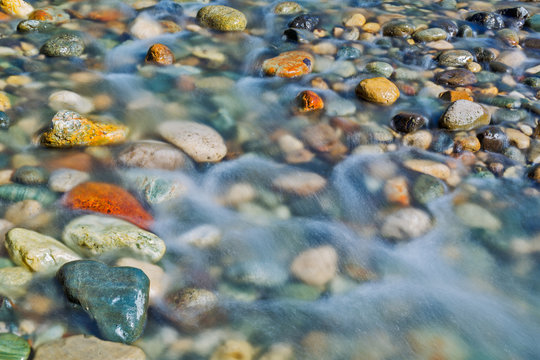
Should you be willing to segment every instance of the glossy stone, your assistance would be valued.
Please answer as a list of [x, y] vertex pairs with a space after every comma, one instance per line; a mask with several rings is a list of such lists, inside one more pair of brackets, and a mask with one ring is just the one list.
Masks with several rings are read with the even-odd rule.
[[450, 66], [454, 67], [463, 66], [472, 61], [473, 61], [473, 57], [471, 53], [465, 50], [446, 50], [441, 53], [438, 58], [438, 61], [441, 66]]
[[392, 119], [391, 123], [393, 128], [398, 131], [406, 133], [414, 132], [423, 126], [428, 122], [426, 118], [420, 114], [414, 113], [401, 112], [395, 115]]
[[414, 33], [413, 38], [417, 41], [421, 42], [425, 42], [441, 40], [446, 40], [448, 36], [448, 35], [444, 29], [438, 28], [428, 28], [430, 29], [425, 29]]
[[391, 105], [400, 97], [400, 93], [396, 85], [389, 80], [383, 77], [379, 77], [375, 78], [365, 79], [360, 82], [356, 88], [356, 95], [367, 101], [383, 105]]
[[170, 49], [166, 45], [157, 43], [159, 44], [153, 44], [149, 49], [146, 55], [145, 60], [145, 64], [164, 65], [169, 65], [173, 64], [175, 60], [174, 55]]
[[309, 31], [313, 31], [320, 21], [320, 17], [308, 14], [304, 14], [296, 17], [287, 25], [291, 28], [295, 28], [304, 29]]
[[245, 15], [241, 12], [231, 7], [220, 5], [209, 5], [200, 9], [197, 14], [197, 18], [202, 25], [220, 31], [243, 31], [246, 27], [247, 21]]
[[5, 201], [12, 202], [16, 202], [26, 200], [36, 200], [43, 204], [51, 204], [57, 199], [57, 195], [46, 188], [42, 187], [33, 187], [25, 185], [13, 183], [9, 184], [0, 185], [0, 199]]
[[460, 68], [458, 69], [447, 70], [436, 74], [435, 80], [438, 84], [445, 85], [453, 87], [470, 85], [476, 83], [477, 81], [475, 74], [470, 71], [465, 69]]
[[141, 335], [144, 329], [147, 314], [149, 293], [149, 279], [140, 269], [128, 267], [111, 267], [99, 262], [87, 260], [81, 260], [68, 263], [61, 267], [57, 274], [58, 279], [62, 285], [69, 300], [80, 305], [96, 322], [102, 337], [107, 340], [126, 343], [132, 343]]
[[279, 56], [265, 60], [262, 65], [263, 70], [266, 75], [283, 77], [288, 78], [297, 77], [306, 74], [311, 73], [314, 62], [314, 57], [310, 54], [304, 51], [289, 51], [280, 54]]
[[490, 126], [480, 133], [478, 136], [482, 145], [482, 148], [487, 151], [498, 152], [503, 152], [509, 145], [508, 137], [499, 127], [495, 126]]
[[451, 130], [470, 130], [480, 126], [490, 124], [490, 116], [486, 109], [482, 105], [466, 100], [458, 100], [450, 105], [442, 116], [439, 122], [441, 127]]
[[320, 96], [316, 93], [310, 90], [306, 90], [298, 94], [296, 98], [297, 107], [300, 112], [308, 112], [323, 109], [324, 107], [324, 102]]
[[487, 29], [494, 29], [496, 30], [501, 29], [505, 26], [503, 19], [501, 15], [495, 13], [483, 12], [478, 12], [466, 18], [466, 20], [477, 24], [481, 25]]
[[30, 346], [27, 341], [20, 337], [14, 334], [10, 333], [2, 333], [0, 336], [0, 359], [5, 360], [25, 360], [29, 357], [30, 353]]
[[165, 244], [159, 237], [152, 233], [141, 229], [130, 223], [119, 219], [108, 217], [93, 215], [87, 215], [74, 219], [65, 226], [62, 236], [64, 243], [75, 251], [88, 257], [92, 257], [110, 254], [118, 256], [130, 256], [139, 259], [155, 262], [159, 261], [165, 253]]
[[73, 33], [62, 33], [54, 36], [45, 43], [40, 49], [40, 53], [45, 55], [49, 57], [73, 57], [80, 56], [85, 49], [85, 45], [81, 37]]
[[12, 15], [23, 18], [28, 16], [34, 9], [32, 5], [22, 0], [0, 0], [0, 9], [6, 13]]
[[9, 116], [3, 111], [0, 111], [0, 130], [7, 130], [11, 125], [11, 120]]

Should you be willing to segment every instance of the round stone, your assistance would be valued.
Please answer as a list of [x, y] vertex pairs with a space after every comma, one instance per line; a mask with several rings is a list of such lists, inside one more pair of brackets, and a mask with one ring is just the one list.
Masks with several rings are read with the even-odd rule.
[[0, 358], [4, 360], [25, 360], [29, 357], [31, 348], [28, 342], [22, 338], [14, 334], [10, 333], [2, 333], [0, 336]]
[[458, 100], [450, 105], [440, 119], [439, 124], [442, 128], [455, 131], [458, 130], [470, 130], [490, 123], [490, 115], [486, 109], [482, 105], [466, 100]]
[[438, 58], [438, 61], [441, 66], [456, 67], [463, 66], [472, 61], [473, 61], [473, 55], [469, 51], [463, 50], [446, 50], [441, 53]]
[[233, 8], [221, 5], [209, 5], [200, 9], [197, 14], [197, 18], [202, 25], [218, 31], [243, 31], [246, 27], [247, 21], [245, 15], [241, 12]]
[[414, 132], [423, 126], [428, 122], [426, 118], [419, 114], [415, 113], [401, 112], [394, 116], [391, 123], [392, 127], [396, 130], [401, 132], [408, 133]]
[[378, 78], [365, 79], [360, 82], [356, 88], [356, 92], [357, 96], [367, 101], [383, 105], [391, 105], [399, 98], [400, 94], [396, 85], [389, 80], [383, 77], [376, 77]]
[[309, 112], [322, 109], [324, 108], [324, 102], [320, 96], [316, 93], [310, 90], [306, 90], [298, 94], [296, 98], [297, 107], [300, 112]]
[[169, 65], [173, 64], [175, 60], [172, 51], [165, 45], [159, 43], [157, 44], [153, 44], [149, 49], [146, 55], [145, 60], [145, 64], [162, 65]]
[[283, 77], [288, 78], [297, 77], [306, 74], [311, 73], [314, 63], [314, 57], [310, 54], [304, 51], [289, 51], [280, 54], [276, 57], [265, 60], [262, 65], [262, 69], [266, 75]]
[[165, 310], [165, 316], [182, 329], [186, 331], [196, 331], [211, 325], [216, 322], [218, 307], [218, 298], [214, 293], [206, 289], [192, 288], [185, 288], [167, 295], [165, 298], [166, 309]]
[[501, 29], [505, 26], [503, 19], [501, 15], [495, 13], [485, 12], [478, 12], [466, 18], [466, 20], [480, 25], [488, 29], [494, 29], [496, 30]]
[[509, 145], [508, 136], [497, 126], [490, 126], [481, 132], [478, 136], [484, 150], [488, 151], [502, 153]]
[[391, 64], [385, 62], [379, 61], [373, 61], [375, 62], [371, 62], [366, 65], [366, 71], [383, 76], [387, 78], [391, 76], [394, 71], [394, 70]]
[[432, 228], [432, 223], [429, 215], [425, 211], [415, 208], [404, 208], [393, 213], [386, 217], [381, 227], [381, 235], [385, 238], [397, 241], [407, 240], [421, 236], [428, 232]]
[[308, 14], [304, 14], [296, 17], [287, 25], [291, 28], [304, 29], [312, 32], [319, 23], [321, 19], [317, 16], [312, 15]]
[[301, 5], [293, 1], [286, 1], [280, 3], [276, 5], [274, 9], [274, 13], [278, 15], [287, 15], [299, 13], [303, 10], [302, 9]]
[[55, 25], [49, 22], [36, 20], [22, 20], [17, 26], [17, 30], [19, 33], [23, 33], [38, 32], [43, 33], [48, 32], [53, 30], [54, 26]]
[[21, 166], [20, 168], [16, 169], [12, 176], [11, 180], [17, 183], [28, 185], [38, 185], [47, 183], [49, 175], [47, 171], [43, 167], [35, 166]]
[[293, 261], [290, 268], [292, 275], [308, 285], [317, 286], [323, 286], [333, 279], [337, 272], [338, 255], [336, 250], [332, 247], [327, 245], [316, 248], [309, 249], [299, 254]]
[[69, 191], [76, 186], [80, 184], [89, 180], [90, 176], [87, 172], [71, 169], [58, 169], [51, 173], [48, 183], [49, 187], [52, 191], [61, 192], [65, 192]]
[[422, 42], [428, 42], [442, 40], [446, 40], [448, 37], [448, 35], [444, 29], [438, 28], [428, 28], [430, 29], [425, 29], [414, 33], [413, 37], [415, 41]]
[[75, 57], [80, 56], [83, 52], [85, 48], [84, 42], [81, 37], [75, 34], [71, 33], [62, 33], [54, 36], [50, 39], [41, 47], [40, 52], [45, 55], [51, 57]]
[[393, 37], [405, 37], [412, 34], [414, 31], [414, 26], [407, 22], [400, 20], [392, 21], [386, 24], [382, 27], [383, 35]]
[[120, 152], [117, 158], [118, 163], [123, 166], [150, 169], [156, 169], [173, 170], [181, 168], [185, 165], [188, 160], [183, 152], [177, 148], [169, 144], [159, 141], [145, 140], [133, 143]]
[[55, 111], [66, 110], [72, 110], [81, 113], [89, 113], [94, 110], [94, 106], [91, 100], [71, 91], [63, 90], [52, 93], [49, 97], [49, 107]]

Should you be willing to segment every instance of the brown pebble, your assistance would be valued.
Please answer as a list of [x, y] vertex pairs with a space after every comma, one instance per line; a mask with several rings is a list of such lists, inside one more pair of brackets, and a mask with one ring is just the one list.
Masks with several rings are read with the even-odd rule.
[[319, 95], [312, 91], [306, 90], [298, 94], [296, 98], [297, 105], [300, 112], [309, 112], [322, 109], [324, 108], [324, 103], [322, 99]]
[[174, 56], [171, 50], [165, 45], [158, 43], [151, 46], [148, 51], [146, 55], [145, 62], [146, 64], [163, 65], [170, 65], [174, 63]]

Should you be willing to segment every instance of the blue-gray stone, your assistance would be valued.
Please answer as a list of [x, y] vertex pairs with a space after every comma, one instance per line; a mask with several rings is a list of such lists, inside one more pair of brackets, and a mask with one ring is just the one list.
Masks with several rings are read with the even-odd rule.
[[58, 279], [62, 285], [67, 296], [70, 300], [81, 305], [84, 309], [96, 322], [102, 337], [106, 340], [127, 343], [133, 343], [142, 333], [146, 322], [149, 294], [149, 280], [142, 270], [130, 267], [111, 267], [99, 262], [88, 260], [81, 260], [67, 263], [61, 267], [57, 274]]
[[53, 192], [44, 187], [36, 187], [13, 183], [9, 184], [0, 185], [0, 200], [11, 202], [16, 202], [26, 200], [35, 200], [45, 205], [53, 203], [57, 199], [57, 195]]

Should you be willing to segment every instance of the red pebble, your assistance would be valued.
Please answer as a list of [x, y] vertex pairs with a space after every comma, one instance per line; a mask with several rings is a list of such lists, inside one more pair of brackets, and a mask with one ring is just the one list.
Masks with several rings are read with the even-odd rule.
[[142, 206], [136, 199], [136, 198], [124, 189], [113, 184], [97, 182], [86, 182], [75, 187], [64, 196], [62, 202], [64, 206], [76, 210], [86, 210], [114, 216], [125, 220], [145, 229], [149, 229], [153, 221], [152, 217]]

